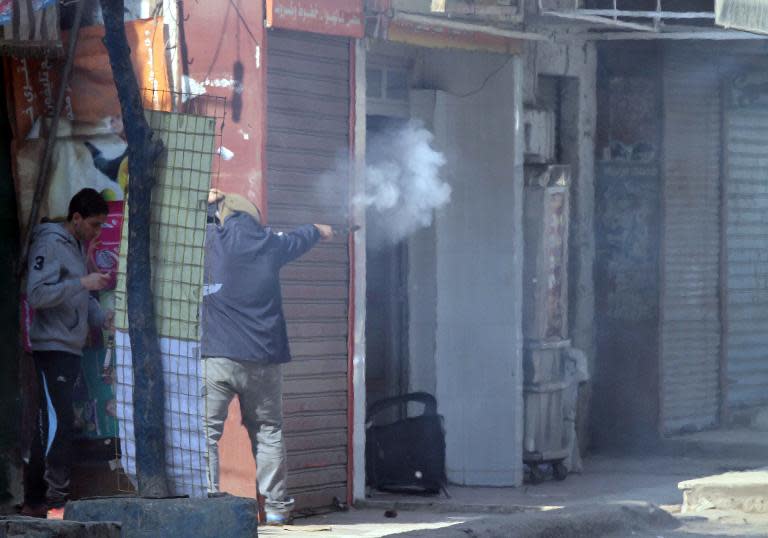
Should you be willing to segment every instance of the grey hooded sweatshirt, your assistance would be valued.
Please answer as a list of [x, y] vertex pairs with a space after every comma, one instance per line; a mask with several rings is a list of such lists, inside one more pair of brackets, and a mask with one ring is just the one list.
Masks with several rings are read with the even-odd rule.
[[32, 351], [59, 351], [81, 355], [87, 338], [89, 326], [102, 327], [105, 317], [97, 300], [80, 284], [80, 278], [87, 274], [85, 250], [78, 240], [60, 223], [42, 223], [33, 228], [28, 266], [27, 300], [36, 313], [29, 332]]

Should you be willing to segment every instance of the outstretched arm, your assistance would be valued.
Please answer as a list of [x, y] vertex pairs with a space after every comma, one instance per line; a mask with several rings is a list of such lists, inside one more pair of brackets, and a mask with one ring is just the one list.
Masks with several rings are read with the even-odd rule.
[[326, 240], [333, 237], [333, 230], [329, 225], [316, 224], [314, 225], [304, 225], [288, 233], [280, 233], [276, 235], [280, 243], [281, 257], [281, 265], [291, 262], [308, 251], [321, 239]]

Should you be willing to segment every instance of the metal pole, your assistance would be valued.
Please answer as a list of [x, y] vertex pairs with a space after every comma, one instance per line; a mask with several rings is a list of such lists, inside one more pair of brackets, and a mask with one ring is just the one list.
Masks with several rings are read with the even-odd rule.
[[[515, 296], [519, 298], [523, 297], [523, 287], [524, 255], [523, 251], [524, 165], [525, 134], [524, 123], [524, 95], [523, 82], [526, 75], [523, 56], [515, 55], [512, 60], [513, 78], [512, 96], [514, 111], [514, 119], [512, 143], [510, 148], [513, 153], [512, 160], [511, 180], [513, 184], [512, 208], [510, 208], [514, 221], [510, 234], [514, 251], [512, 261], [510, 285]], [[515, 466], [516, 484], [523, 484], [523, 467], [522, 458], [524, 430], [523, 369], [523, 345], [524, 339], [522, 330], [523, 302], [520, 298], [512, 301], [513, 313], [509, 320], [515, 320], [514, 325], [511, 329], [514, 333], [515, 348], [510, 351], [509, 356], [512, 363], [511, 389], [514, 400], [514, 405], [510, 413], [514, 429], [515, 446], [514, 450], [519, 463]]]

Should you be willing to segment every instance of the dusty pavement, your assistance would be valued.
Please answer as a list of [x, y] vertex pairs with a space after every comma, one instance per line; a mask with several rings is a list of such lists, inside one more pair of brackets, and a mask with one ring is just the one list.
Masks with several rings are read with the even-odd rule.
[[[756, 468], [767, 465], [765, 461], [738, 459], [726, 460], [709, 457], [625, 457], [595, 456], [586, 460], [584, 474], [570, 476], [563, 482], [548, 481], [540, 485], [517, 488], [448, 488], [452, 498], [407, 496], [377, 494], [370, 498], [359, 509], [295, 520], [295, 525], [283, 528], [259, 528], [259, 536], [307, 538], [337, 537], [424, 536], [509, 536], [515, 522], [525, 518], [542, 522], [553, 521], [563, 508], [593, 510], [592, 521], [615, 516], [615, 508], [622, 503], [646, 502], [661, 506], [678, 520], [682, 526], [676, 529], [662, 528], [647, 530], [631, 527], [614, 531], [607, 527], [571, 535], [618, 538], [630, 536], [675, 538], [701, 536], [768, 536], [768, 517], [725, 513], [679, 515], [682, 495], [677, 486], [680, 481], [731, 471]], [[567, 536], [559, 532], [548, 536]]]
[[[629, 537], [642, 538], [705, 538], [728, 537], [768, 537], [768, 515], [743, 514], [739, 513], [712, 511], [711, 513], [699, 514], [692, 516], [678, 516], [681, 526], [672, 530], [651, 530], [631, 533]], [[621, 533], [607, 534], [604, 538], [627, 538], [626, 534]]]

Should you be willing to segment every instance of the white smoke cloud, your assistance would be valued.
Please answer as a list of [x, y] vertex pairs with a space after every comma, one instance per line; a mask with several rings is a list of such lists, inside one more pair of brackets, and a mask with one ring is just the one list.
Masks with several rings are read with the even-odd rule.
[[430, 146], [434, 136], [418, 122], [412, 121], [404, 126], [375, 135], [369, 140], [367, 150], [366, 191], [352, 200], [356, 205], [375, 210], [375, 218], [390, 241], [395, 242], [402, 240], [417, 230], [431, 225], [435, 211], [450, 202], [451, 187], [440, 178], [440, 170], [446, 161], [443, 155]]

